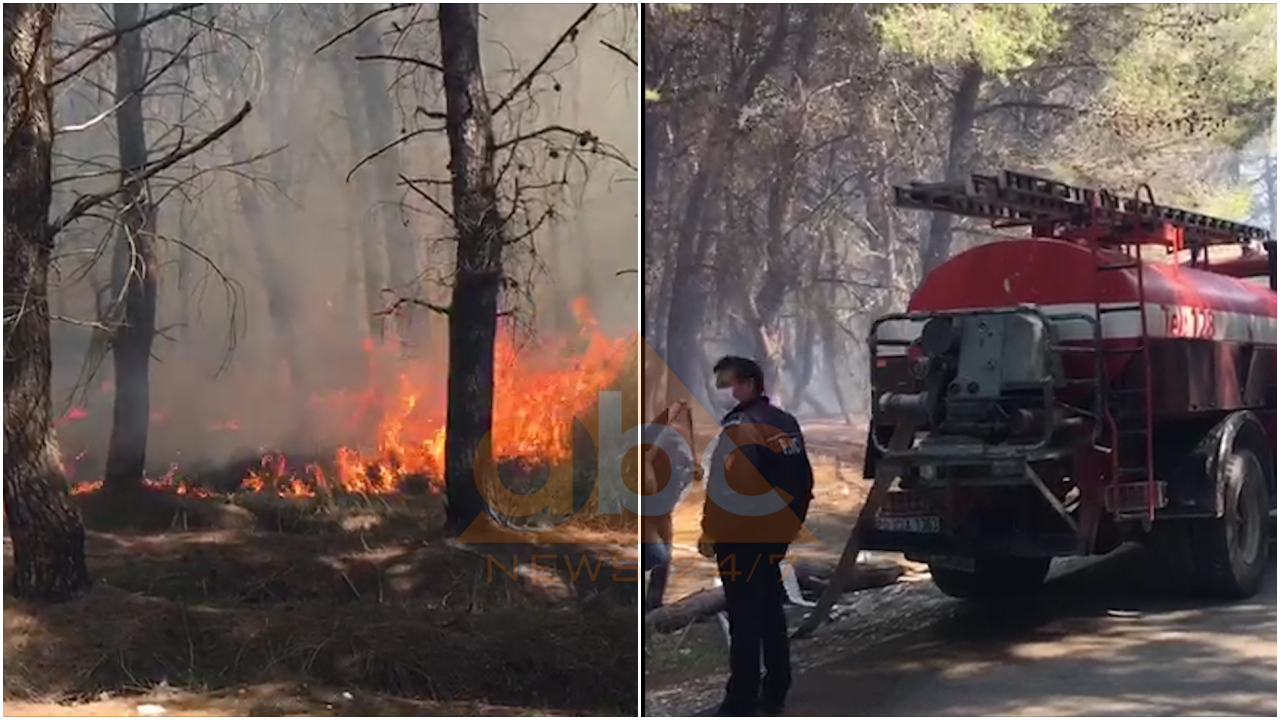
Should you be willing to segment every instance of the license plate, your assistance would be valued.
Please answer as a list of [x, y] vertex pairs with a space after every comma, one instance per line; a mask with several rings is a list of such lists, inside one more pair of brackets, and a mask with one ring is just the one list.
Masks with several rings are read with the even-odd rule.
[[874, 524], [878, 530], [889, 532], [924, 533], [940, 533], [940, 522], [938, 516], [924, 516], [888, 517], [878, 516]]

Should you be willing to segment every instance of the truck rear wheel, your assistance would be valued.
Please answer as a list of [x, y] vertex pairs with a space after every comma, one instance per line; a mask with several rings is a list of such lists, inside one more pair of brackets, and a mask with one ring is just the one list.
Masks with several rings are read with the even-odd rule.
[[1199, 589], [1212, 595], [1231, 598], [1251, 597], [1259, 591], [1267, 561], [1269, 524], [1268, 513], [1269, 503], [1262, 464], [1252, 449], [1237, 447], [1223, 459], [1221, 489], [1224, 512], [1222, 517], [1190, 521], [1188, 528], [1195, 568], [1195, 583]]
[[930, 564], [930, 572], [937, 587], [944, 593], [953, 597], [982, 601], [991, 601], [1028, 594], [1042, 586], [1050, 564], [1050, 558], [992, 557], [975, 558], [973, 572]]

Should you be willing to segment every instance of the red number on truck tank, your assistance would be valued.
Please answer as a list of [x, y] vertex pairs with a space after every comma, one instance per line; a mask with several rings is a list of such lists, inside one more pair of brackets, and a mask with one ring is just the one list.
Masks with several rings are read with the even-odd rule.
[[1203, 308], [1178, 306], [1180, 307], [1166, 307], [1165, 312], [1167, 324], [1167, 336], [1178, 338], [1211, 339], [1215, 336], [1215, 319], [1213, 311]]

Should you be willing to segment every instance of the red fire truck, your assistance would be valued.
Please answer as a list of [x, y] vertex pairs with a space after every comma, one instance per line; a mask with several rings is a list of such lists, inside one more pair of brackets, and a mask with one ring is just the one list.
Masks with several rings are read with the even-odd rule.
[[918, 184], [895, 188], [897, 206], [988, 219], [998, 228], [1029, 227], [1030, 237], [986, 243], [959, 254], [930, 272], [911, 298], [907, 312], [878, 318], [870, 333], [873, 398], [865, 477], [887, 480], [871, 522], [854, 530], [861, 548], [899, 551], [929, 564], [936, 584], [949, 595], [980, 600], [1038, 588], [1054, 556], [1104, 554], [1126, 541], [1143, 541], [1184, 568], [1193, 587], [1215, 595], [1242, 597], [1257, 593], [1266, 565], [1276, 506], [1276, 244], [1266, 230], [1155, 204], [1149, 188], [1131, 198], [1011, 172], [950, 184]]

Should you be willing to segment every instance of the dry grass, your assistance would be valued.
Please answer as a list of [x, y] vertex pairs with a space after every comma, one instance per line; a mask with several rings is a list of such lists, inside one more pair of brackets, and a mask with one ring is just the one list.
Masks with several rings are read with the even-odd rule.
[[[100, 693], [141, 692], [162, 682], [192, 690], [222, 690], [265, 682], [302, 683], [359, 690], [394, 697], [623, 714], [634, 713], [636, 659], [634, 582], [614, 582], [606, 569], [591, 588], [585, 579], [558, 594], [512, 570], [517, 562], [527, 564], [533, 545], [495, 546], [493, 559], [446, 545], [438, 536], [442, 513], [438, 498], [424, 496], [342, 507], [258, 497], [237, 507], [222, 500], [150, 499], [152, 521], [178, 506], [192, 518], [237, 517], [235, 527], [193, 532], [138, 532], [90, 532], [87, 550], [97, 586], [86, 598], [58, 606], [37, 606], [6, 597], [4, 617], [5, 699], [49, 701], [96, 698]], [[103, 502], [90, 495], [80, 500], [105, 518]]]
[[545, 716], [553, 713], [542, 709], [495, 705], [477, 702], [456, 702], [419, 700], [362, 692], [353, 692], [282, 683], [262, 683], [226, 691], [191, 692], [160, 687], [143, 694], [124, 697], [104, 696], [85, 703], [64, 704], [26, 701], [6, 701], [4, 708], [7, 717], [127, 717], [140, 715], [138, 708], [143, 705], [159, 705], [167, 717], [224, 717], [247, 716], [304, 717], [363, 717], [367, 716], [436, 717], [477, 717]]

